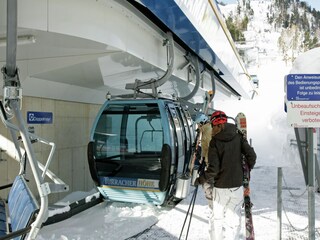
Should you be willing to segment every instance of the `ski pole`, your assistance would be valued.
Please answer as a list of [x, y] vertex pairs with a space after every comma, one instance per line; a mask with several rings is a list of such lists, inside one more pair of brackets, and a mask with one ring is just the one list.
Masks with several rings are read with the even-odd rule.
[[187, 219], [189, 215], [190, 208], [191, 208], [189, 224], [188, 225], [187, 231], [186, 238], [185, 240], [187, 240], [188, 236], [188, 234], [191, 222], [194, 206], [196, 198], [198, 187], [199, 186], [196, 186], [192, 197], [187, 211], [186, 216], [184, 220], [184, 222], [180, 233], [179, 240], [180, 240], [186, 223]]
[[190, 220], [188, 226], [185, 240], [186, 240], [188, 239], [188, 235], [190, 227], [193, 214], [194, 207], [196, 199], [198, 187], [198, 185], [195, 190], [194, 196], [194, 200], [192, 206], [190, 216]]
[[[190, 202], [189, 207], [187, 211], [185, 219], [180, 233], [179, 240], [181, 239], [182, 233], [184, 229], [185, 225], [186, 222], [189, 214], [190, 208], [191, 208], [189, 224], [188, 225], [186, 236], [186, 239], [184, 240], [187, 240], [188, 236], [189, 228], [190, 230], [191, 221], [193, 213], [194, 205], [195, 205], [196, 197], [199, 185], [198, 184], [195, 188], [193, 195]], [[198, 172], [199, 176], [203, 175], [205, 166], [205, 162], [203, 158], [200, 164], [200, 168], [199, 166]]]

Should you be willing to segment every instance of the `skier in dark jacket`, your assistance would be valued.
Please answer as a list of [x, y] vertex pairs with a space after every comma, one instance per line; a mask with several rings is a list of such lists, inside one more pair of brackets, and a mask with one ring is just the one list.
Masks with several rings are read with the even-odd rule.
[[209, 222], [210, 227], [209, 229], [210, 239], [212, 240], [229, 239], [227, 240], [239, 239], [241, 222], [241, 208], [243, 201], [243, 180], [242, 155], [244, 155], [251, 170], [255, 166], [256, 156], [253, 148], [249, 145], [247, 141], [238, 131], [235, 125], [227, 122], [227, 117], [225, 113], [221, 111], [215, 111], [212, 115], [210, 120], [212, 125], [212, 138], [209, 147], [208, 160], [209, 164], [204, 174], [197, 179], [196, 183], [202, 184], [206, 182], [213, 184], [213, 208], [212, 215]]

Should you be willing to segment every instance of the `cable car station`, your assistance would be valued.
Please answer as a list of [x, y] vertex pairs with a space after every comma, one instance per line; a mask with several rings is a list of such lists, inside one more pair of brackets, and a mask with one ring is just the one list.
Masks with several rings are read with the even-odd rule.
[[[0, 217], [0, 239], [35, 239], [41, 227], [64, 219], [71, 215], [54, 215], [54, 203], [71, 192], [86, 191], [96, 188], [100, 194], [94, 194], [93, 201], [88, 207], [100, 201], [119, 201], [162, 205], [185, 198], [191, 183], [189, 167], [196, 130], [193, 121], [196, 113], [213, 111], [215, 99], [249, 99], [254, 96], [256, 88], [238, 54], [215, 1], [198, 1], [188, 5], [182, 1], [170, 0], [159, 3], [155, 1], [116, 0], [100, 1], [74, 0], [65, 2], [30, 0], [0, 0], [0, 60], [3, 77], [0, 81], [3, 87], [0, 116], [3, 123], [0, 128], [0, 185], [10, 185], [14, 181], [12, 188], [1, 188], [0, 199], [7, 199], [0, 207], [1, 212], [9, 212]], [[11, 203], [23, 201], [30, 206], [28, 215], [22, 214], [23, 209], [10, 208]], [[77, 202], [69, 205], [74, 214], [86, 208]], [[19, 216], [24, 219], [24, 225], [17, 227], [7, 222], [8, 217], [20, 222]], [[15, 189], [25, 189], [24, 199], [20, 199]], [[200, 16], [211, 16], [206, 19]]]

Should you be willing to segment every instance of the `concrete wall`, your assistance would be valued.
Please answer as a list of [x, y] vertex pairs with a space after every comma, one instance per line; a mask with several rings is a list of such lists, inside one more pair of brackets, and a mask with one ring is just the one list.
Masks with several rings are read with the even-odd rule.
[[[95, 187], [90, 176], [87, 161], [87, 145], [89, 141], [89, 136], [92, 124], [101, 105], [88, 104], [55, 100], [42, 98], [28, 97], [24, 97], [22, 103], [22, 115], [27, 123], [27, 111], [53, 112], [53, 124], [27, 124], [27, 127], [34, 128], [34, 133], [40, 137], [56, 144], [56, 150], [53, 157], [52, 163], [49, 169], [67, 184], [69, 185], [70, 189], [69, 193], [55, 194], [50, 194], [49, 201], [53, 203], [70, 193], [76, 191], [88, 191]], [[14, 147], [11, 140], [11, 135], [8, 129], [1, 123], [0, 128], [0, 148], [7, 151], [2, 153], [0, 157], [4, 161], [0, 161], [0, 186], [12, 182], [19, 171], [18, 155], [14, 152]], [[37, 160], [44, 164], [50, 152], [50, 146], [39, 143], [33, 144]], [[36, 188], [33, 181], [31, 169], [27, 167], [27, 176], [30, 180], [32, 191], [37, 194]], [[8, 191], [1, 191], [0, 196], [6, 198]]]

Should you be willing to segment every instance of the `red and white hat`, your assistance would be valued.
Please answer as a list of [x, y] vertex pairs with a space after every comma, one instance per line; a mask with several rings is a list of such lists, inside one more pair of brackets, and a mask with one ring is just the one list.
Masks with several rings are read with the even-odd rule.
[[213, 126], [214, 125], [223, 124], [227, 122], [227, 115], [222, 111], [218, 110], [214, 112], [211, 116], [210, 120]]

